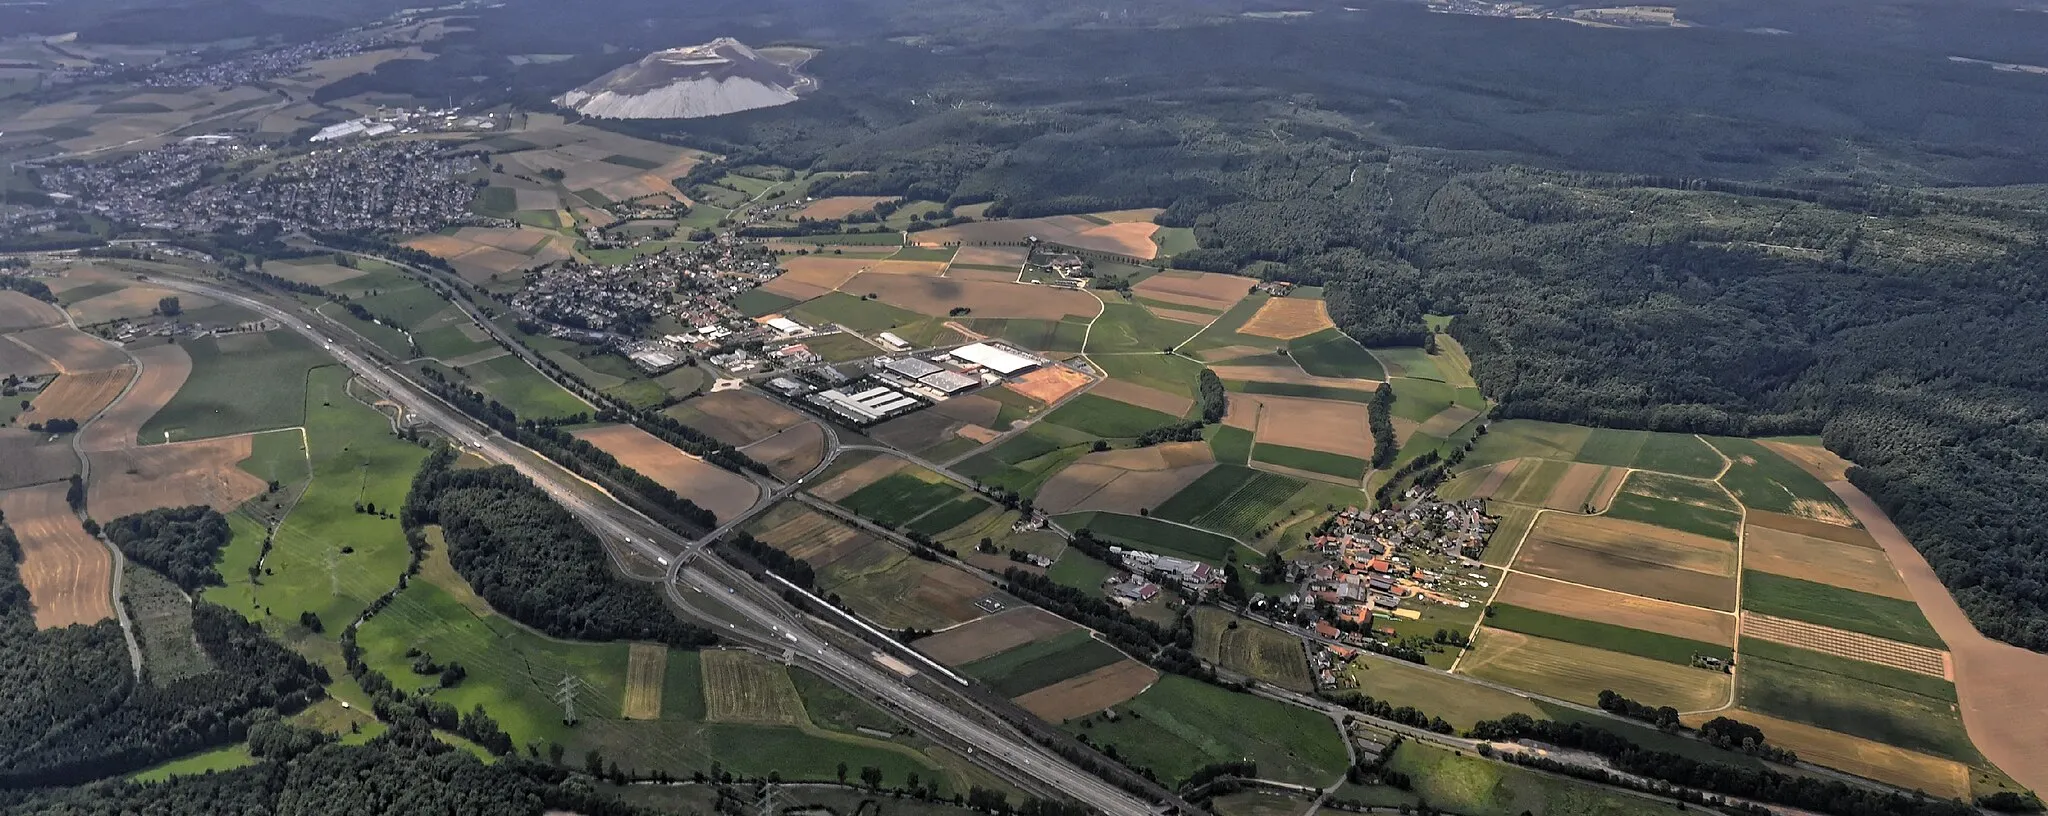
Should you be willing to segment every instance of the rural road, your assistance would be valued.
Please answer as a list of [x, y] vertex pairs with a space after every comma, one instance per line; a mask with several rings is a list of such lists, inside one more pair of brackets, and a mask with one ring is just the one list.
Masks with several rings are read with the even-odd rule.
[[[1000, 731], [908, 687], [902, 677], [884, 673], [870, 660], [850, 654], [804, 628], [801, 614], [765, 604], [755, 597], [761, 586], [715, 559], [704, 560], [704, 569], [687, 569], [677, 554], [701, 550], [712, 538], [687, 539], [623, 505], [598, 505], [558, 473], [536, 466], [521, 447], [480, 427], [408, 379], [342, 343], [335, 342], [299, 316], [236, 291], [183, 279], [147, 276], [152, 284], [228, 302], [281, 322], [286, 327], [321, 344], [329, 354], [380, 391], [445, 432], [452, 440], [493, 460], [510, 464], [600, 534], [625, 543], [658, 563], [672, 561], [663, 581], [668, 597], [687, 607], [686, 589], [712, 596], [742, 614], [747, 620], [781, 638], [794, 659], [860, 689], [868, 698], [886, 703], [919, 726], [931, 738], [1003, 770], [1032, 788], [1054, 790], [1113, 816], [1152, 816], [1153, 804], [1109, 784], [1023, 737]], [[783, 488], [792, 493], [802, 482]], [[737, 520], [715, 532], [728, 531]]]

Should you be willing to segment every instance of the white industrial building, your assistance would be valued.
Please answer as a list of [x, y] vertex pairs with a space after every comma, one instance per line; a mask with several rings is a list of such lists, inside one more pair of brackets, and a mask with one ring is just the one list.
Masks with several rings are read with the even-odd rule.
[[784, 335], [792, 335], [801, 333], [807, 330], [803, 325], [786, 317], [775, 317], [761, 322]]
[[1008, 376], [1028, 371], [1041, 365], [1043, 361], [1017, 353], [1006, 348], [984, 343], [976, 343], [955, 349], [950, 353], [953, 358]]
[[892, 351], [902, 351], [911, 348], [910, 344], [897, 335], [891, 332], [883, 332], [877, 335], [877, 339], [879, 340]]

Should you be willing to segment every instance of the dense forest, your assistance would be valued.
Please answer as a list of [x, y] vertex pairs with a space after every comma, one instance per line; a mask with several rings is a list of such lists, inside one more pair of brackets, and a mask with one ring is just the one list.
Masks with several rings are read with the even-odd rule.
[[326, 672], [266, 637], [261, 629], [232, 611], [203, 601], [193, 604], [191, 633], [212, 669], [176, 679], [146, 675], [139, 683], [131, 669], [119, 625], [114, 621], [37, 630], [28, 594], [19, 577], [20, 545], [11, 530], [0, 526], [0, 691], [0, 787], [75, 783], [142, 768], [153, 763], [237, 741], [262, 716], [294, 712], [325, 694]]
[[454, 451], [442, 447], [423, 466], [412, 487], [402, 515], [407, 528], [441, 525], [452, 565], [492, 607], [511, 618], [555, 637], [594, 641], [629, 640], [656, 641], [687, 649], [709, 644], [716, 638], [709, 630], [685, 622], [667, 608], [656, 587], [630, 583], [611, 574], [604, 545], [582, 523], [509, 465], [475, 470], [453, 470]]
[[233, 536], [227, 522], [220, 513], [207, 506], [190, 506], [179, 508], [165, 508], [118, 518], [102, 526], [103, 535], [129, 558], [163, 574], [189, 593], [208, 585], [221, 585], [222, 579], [215, 567], [220, 551]]
[[[1327, 285], [1333, 315], [1350, 334], [1373, 346], [1424, 343], [1424, 314], [1449, 315], [1500, 415], [1621, 427], [1739, 434], [1822, 433], [1829, 447], [1862, 465], [1851, 477], [1892, 513], [1986, 634], [2048, 650], [2048, 353], [2047, 206], [2034, 188], [1989, 191], [1982, 186], [2048, 182], [2048, 115], [2039, 78], [1948, 60], [1957, 53], [2048, 64], [2048, 18], [1985, 4], [1896, 3], [1897, 30], [1738, 0], [1719, 0], [1700, 9], [1731, 28], [1635, 31], [1436, 14], [1394, 3], [1288, 21], [1165, 20], [1156, 10], [1079, 30], [1053, 22], [1002, 29], [915, 23], [860, 3], [820, 21], [744, 15], [717, 4], [685, 19], [635, 2], [621, 8], [643, 26], [594, 34], [563, 10], [484, 17], [474, 31], [436, 45], [440, 60], [395, 62], [331, 92], [461, 90], [477, 99], [538, 105], [620, 60], [589, 42], [631, 50], [745, 30], [753, 41], [802, 40], [825, 48], [809, 65], [823, 90], [802, 103], [713, 119], [606, 125], [727, 153], [733, 161], [870, 172], [815, 191], [920, 196], [1015, 217], [1150, 205], [1165, 208], [1160, 223], [1194, 228], [1203, 246], [1174, 263]], [[550, 66], [505, 67], [491, 55], [524, 51], [577, 54]], [[1764, 37], [1737, 28], [1786, 22], [1788, 34]]]

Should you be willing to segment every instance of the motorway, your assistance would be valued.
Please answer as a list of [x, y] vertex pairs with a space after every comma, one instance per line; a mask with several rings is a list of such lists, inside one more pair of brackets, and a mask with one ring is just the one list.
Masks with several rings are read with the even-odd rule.
[[[791, 659], [849, 684], [913, 721], [926, 736], [947, 745], [1033, 789], [1055, 791], [1105, 813], [1121, 816], [1148, 816], [1157, 810], [1148, 802], [1106, 782], [1024, 737], [988, 726], [908, 686], [901, 676], [886, 672], [869, 658], [851, 654], [805, 628], [802, 614], [788, 609], [750, 577], [716, 559], [687, 559], [746, 520], [737, 517], [702, 538], [688, 539], [622, 504], [595, 501], [565, 473], [536, 464], [537, 454], [477, 424], [405, 376], [324, 333], [294, 313], [236, 291], [185, 279], [148, 275], [149, 283], [230, 303], [279, 321], [282, 325], [321, 344], [327, 352], [370, 385], [448, 435], [452, 441], [491, 460], [512, 465], [602, 537], [628, 545], [652, 561], [669, 565], [661, 580], [668, 598], [687, 610], [702, 608], [687, 592], [701, 593], [736, 611], [761, 631], [743, 634], [734, 623], [726, 623], [730, 634], [781, 647]], [[770, 495], [777, 501], [801, 488], [801, 478]], [[828, 431], [830, 449], [819, 470], [839, 451], [838, 439]]]

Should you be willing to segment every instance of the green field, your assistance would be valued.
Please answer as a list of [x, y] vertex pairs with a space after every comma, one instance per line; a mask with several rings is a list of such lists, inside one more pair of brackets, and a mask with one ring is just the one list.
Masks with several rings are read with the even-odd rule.
[[906, 246], [889, 256], [889, 260], [921, 262], [948, 262], [952, 260], [957, 251], [957, 247], [924, 247]]
[[1252, 453], [1253, 459], [1275, 465], [1353, 480], [1361, 479], [1371, 464], [1364, 460], [1332, 453], [1271, 444], [1257, 444]]
[[257, 760], [250, 752], [246, 744], [239, 743], [162, 763], [127, 777], [128, 781], [140, 783], [159, 782], [178, 776], [197, 775], [231, 770], [255, 764]]
[[1157, 317], [1140, 305], [1110, 295], [1105, 300], [1104, 310], [1094, 323], [1089, 333], [1085, 350], [1090, 354], [1158, 353], [1174, 348], [1200, 331], [1202, 326]]
[[1479, 391], [1473, 388], [1456, 388], [1441, 382], [1403, 377], [1389, 380], [1395, 396], [1391, 411], [1394, 416], [1417, 422], [1425, 422], [1447, 408], [1455, 404], [1483, 411], [1486, 405]]
[[1105, 512], [1085, 512], [1058, 516], [1057, 520], [1069, 530], [1089, 529], [1100, 540], [1150, 552], [1199, 560], [1221, 565], [1228, 554], [1237, 549], [1237, 543], [1226, 537], [1149, 518]]
[[1493, 423], [1487, 435], [1480, 437], [1465, 465], [1473, 467], [1517, 458], [1536, 457], [1657, 471], [1702, 479], [1712, 479], [1719, 475], [1725, 461], [1717, 451], [1693, 435], [1600, 429], [1529, 420], [1510, 420]]
[[1212, 451], [1219, 463], [1232, 464], [1247, 464], [1254, 446], [1254, 433], [1248, 430], [1226, 426], [1213, 426], [1214, 430], [1209, 440]]
[[925, 316], [874, 300], [864, 300], [859, 297], [841, 292], [831, 292], [796, 307], [789, 312], [798, 319], [815, 325], [838, 324], [860, 332], [877, 332], [925, 321]]
[[[1720, 480], [1744, 505], [1755, 509], [1791, 514], [1801, 500], [1842, 508], [1839, 499], [1821, 481], [1789, 461], [1753, 440], [1715, 437], [1708, 441], [1734, 462]], [[1846, 516], [1846, 507], [1840, 511]]]
[[[1239, 334], [1238, 330], [1271, 298], [1263, 293], [1254, 293], [1235, 304], [1195, 337], [1182, 346], [1181, 350], [1185, 353], [1238, 345], [1272, 349], [1282, 345], [1284, 341], [1263, 337]], [[1282, 365], [1293, 365], [1290, 360]], [[1180, 306], [1174, 306], [1170, 308], [1187, 308]]]
[[1102, 597], [1102, 583], [1116, 572], [1111, 566], [1080, 551], [1069, 547], [1047, 572], [1047, 577], [1060, 585], [1081, 590], [1097, 597]]
[[1742, 516], [1738, 513], [1623, 492], [1617, 495], [1606, 512], [1607, 517], [1637, 521], [1732, 542], [1738, 539]]
[[1077, 459], [1088, 450], [1090, 439], [1074, 439], [1087, 435], [1055, 425], [1038, 423], [996, 445], [957, 464], [953, 470], [986, 484], [997, 486], [1031, 496], [1058, 471]]
[[[1615, 789], [1544, 774], [1409, 739], [1396, 749], [1387, 768], [1409, 776], [1414, 786], [1408, 792], [1444, 812], [1470, 816], [1516, 816], [1523, 813], [1539, 816], [1633, 816], [1653, 812], [1671, 812], [1671, 805], [1633, 796]], [[1347, 798], [1347, 793], [1341, 790], [1336, 798]]]
[[511, 409], [522, 419], [534, 419], [564, 417], [591, 412], [590, 406], [552, 381], [517, 356], [510, 354], [457, 369], [458, 375], [451, 380], [481, 392]]
[[1044, 417], [1043, 421], [1064, 426], [1096, 437], [1109, 439], [1137, 437], [1147, 431], [1177, 423], [1181, 418], [1158, 411], [1083, 392], [1073, 397], [1059, 408]]
[[960, 496], [931, 510], [908, 524], [908, 530], [934, 537], [965, 523], [991, 508], [992, 504], [978, 496], [969, 494]]
[[1849, 678], [1948, 702], [1956, 702], [1958, 698], [1955, 684], [1943, 678], [1897, 669], [1860, 660], [1844, 658], [1755, 638], [1744, 638], [1740, 644], [1744, 659], [1764, 659]]
[[1380, 380], [1386, 379], [1386, 372], [1377, 359], [1362, 346], [1338, 329], [1333, 328], [1287, 342], [1290, 354], [1298, 365], [1306, 372], [1315, 376]]
[[1241, 619], [1229, 612], [1210, 606], [1195, 609], [1195, 654], [1201, 658], [1262, 681], [1307, 694], [1315, 689], [1315, 679], [1311, 673], [1301, 638], [1264, 625]]
[[1123, 652], [1095, 638], [1089, 630], [1077, 629], [1052, 638], [1029, 643], [962, 665], [959, 671], [984, 682], [1005, 697], [1015, 697], [1110, 665], [1124, 658]]
[[1306, 486], [1301, 480], [1233, 465], [1219, 465], [1153, 511], [1153, 515], [1163, 519], [1183, 522], [1218, 531], [1243, 539], [1256, 538], [1263, 521], [1284, 505]]
[[1953, 702], [1859, 679], [1747, 654], [1748, 640], [1738, 678], [1737, 702], [1745, 709], [1970, 764], [1982, 761], [1964, 729]]
[[827, 362], [834, 363], [865, 359], [880, 355], [884, 351], [856, 335], [845, 333], [835, 333], [805, 340], [804, 345]]
[[1375, 395], [1373, 391], [1306, 384], [1247, 381], [1235, 383], [1226, 383], [1231, 389], [1245, 393], [1367, 403], [1371, 403]]
[[1485, 621], [1487, 626], [1644, 657], [1682, 665], [1691, 665], [1695, 655], [1715, 657], [1725, 661], [1734, 659], [1733, 650], [1729, 647], [1599, 622], [1578, 619], [1501, 603], [1492, 604]]
[[1204, 364], [1175, 354], [1152, 353], [1148, 354], [1104, 354], [1089, 357], [1103, 373], [1112, 378], [1191, 398], [1195, 397], [1196, 384]]
[[1226, 689], [1168, 673], [1147, 691], [1120, 707], [1121, 719], [1083, 727], [1077, 722], [1067, 725], [1069, 732], [1085, 736], [1098, 746], [1114, 746], [1121, 757], [1138, 766], [1151, 769], [1161, 781], [1172, 787], [1206, 764], [1247, 759], [1257, 762], [1261, 778], [1303, 785], [1322, 786], [1338, 781], [1349, 761], [1336, 725], [1320, 713]]
[[1644, 470], [1639, 470], [1630, 474], [1621, 489], [1622, 493], [1669, 500], [1738, 515], [1742, 512], [1742, 506], [1717, 483]]
[[1372, 354], [1382, 362], [1398, 368], [1401, 372], [1400, 376], [1417, 379], [1445, 382], [1446, 377], [1436, 358], [1419, 347], [1397, 347], [1391, 348], [1372, 349]]
[[964, 490], [951, 482], [930, 474], [931, 481], [911, 473], [898, 472], [864, 487], [837, 503], [850, 510], [887, 526], [896, 527], [963, 496]]
[[730, 305], [744, 315], [751, 317], [759, 317], [783, 311], [801, 301], [759, 288], [755, 288], [737, 295], [730, 301]]
[[194, 362], [191, 375], [168, 404], [143, 425], [139, 438], [152, 442], [161, 440], [180, 441], [302, 425], [307, 422], [308, 371], [332, 361], [317, 344], [289, 331], [274, 332], [199, 339], [182, 343]]
[[1079, 352], [1088, 329], [1088, 320], [1078, 318], [1056, 321], [1039, 319], [969, 318], [962, 322], [975, 332], [1005, 340], [1028, 349], [1046, 352]]
[[1884, 597], [1754, 570], [1744, 570], [1742, 577], [1742, 606], [1746, 611], [1803, 621], [1937, 649], [1947, 648], [1918, 607], [1910, 601]]
[[471, 208], [482, 215], [501, 218], [509, 218], [517, 209], [516, 192], [510, 187], [487, 187], [480, 191], [472, 203]]
[[470, 324], [466, 321], [414, 333], [413, 338], [418, 347], [421, 356], [443, 359], [455, 358], [499, 347], [496, 343], [488, 338], [480, 340], [470, 338], [463, 329]]

